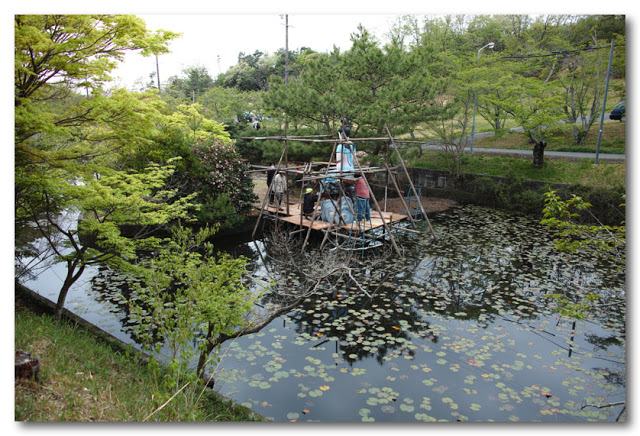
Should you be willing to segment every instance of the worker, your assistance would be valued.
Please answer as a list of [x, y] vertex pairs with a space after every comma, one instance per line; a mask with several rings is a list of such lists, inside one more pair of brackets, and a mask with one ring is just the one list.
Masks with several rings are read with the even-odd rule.
[[355, 208], [357, 221], [370, 220], [370, 205], [369, 201], [370, 197], [370, 193], [369, 188], [364, 178], [365, 177], [360, 177], [355, 185], [355, 189], [356, 201]]
[[272, 189], [274, 193], [277, 200], [278, 206], [278, 210], [282, 210], [281, 206], [282, 200], [287, 187], [287, 183], [285, 178], [283, 174], [278, 170], [273, 181], [273, 187]]
[[274, 201], [274, 193], [272, 189], [270, 191], [269, 189], [271, 186], [276, 170], [274, 163], [271, 163], [266, 173], [267, 175], [267, 188], [269, 191], [269, 204], [272, 204]]
[[318, 198], [318, 195], [313, 194], [313, 188], [307, 188], [304, 195], [303, 204], [303, 210], [304, 214], [308, 215], [314, 213], [315, 204]]

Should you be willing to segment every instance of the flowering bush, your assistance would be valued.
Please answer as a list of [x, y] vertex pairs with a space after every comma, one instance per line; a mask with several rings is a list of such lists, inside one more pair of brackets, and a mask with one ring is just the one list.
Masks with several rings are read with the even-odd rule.
[[223, 142], [219, 138], [211, 136], [196, 143], [193, 153], [200, 167], [195, 175], [199, 186], [201, 208], [199, 218], [203, 222], [222, 221], [227, 220], [228, 224], [232, 225], [242, 220], [244, 215], [249, 211], [255, 199], [252, 180], [248, 171], [250, 166], [241, 159], [233, 144], [227, 141]]

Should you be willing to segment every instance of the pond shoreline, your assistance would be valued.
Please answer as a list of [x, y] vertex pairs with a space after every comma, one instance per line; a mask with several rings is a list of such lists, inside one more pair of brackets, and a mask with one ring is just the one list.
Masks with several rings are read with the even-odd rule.
[[[107, 342], [116, 349], [125, 353], [132, 354], [141, 361], [148, 362], [150, 357], [149, 354], [132, 346], [92, 323], [63, 307], [62, 313], [62, 317], [70, 320], [96, 337]], [[20, 307], [30, 311], [38, 315], [47, 315], [52, 316], [55, 309], [55, 303], [16, 281], [14, 291], [14, 303], [16, 307]], [[255, 416], [256, 421], [268, 421], [265, 417], [247, 407], [240, 404], [231, 398], [223, 395], [213, 389], [209, 391], [226, 402], [232, 403], [234, 408], [242, 409], [244, 413], [250, 416]], [[39, 358], [36, 354], [34, 357]]]

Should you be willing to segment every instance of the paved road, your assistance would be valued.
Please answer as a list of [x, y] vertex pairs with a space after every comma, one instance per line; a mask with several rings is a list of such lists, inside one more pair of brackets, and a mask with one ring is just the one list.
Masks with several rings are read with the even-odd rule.
[[[556, 158], [561, 159], [572, 160], [591, 159], [595, 161], [596, 153], [568, 152], [545, 151], [544, 156], [551, 159]], [[532, 157], [533, 152], [532, 148], [528, 150], [494, 149], [490, 148], [480, 148], [476, 146], [473, 150], [474, 154], [499, 154], [529, 156]], [[598, 161], [606, 161], [617, 162], [626, 161], [626, 154], [608, 154], [598, 153]], [[441, 151], [443, 146], [434, 141], [423, 144], [422, 149], [426, 151]], [[479, 132], [474, 134], [474, 139], [493, 136], [495, 132]], [[523, 131], [521, 127], [509, 129], [512, 131]], [[464, 152], [468, 154], [470, 150], [468, 146]]]
[[[544, 154], [545, 158], [554, 159], [552, 158], [572, 160], [591, 159], [595, 161], [596, 153], [571, 152], [545, 151]], [[504, 149], [486, 148], [480, 148], [475, 146], [473, 150], [473, 154], [491, 154], [518, 155], [532, 157], [533, 149], [525, 150]], [[626, 161], [626, 154], [607, 154], [599, 153], [598, 157], [598, 161], [622, 162]], [[422, 149], [426, 151], [441, 151], [443, 146], [434, 142], [430, 142], [422, 145]], [[464, 152], [468, 154], [471, 150], [467, 146]]]
[[[572, 160], [591, 159], [595, 161], [596, 153], [570, 152], [545, 151], [544, 154], [545, 158], [553, 159], [554, 158]], [[495, 154], [518, 155], [532, 157], [533, 153], [533, 150], [518, 150], [502, 149], [482, 148], [474, 147], [473, 154]], [[599, 153], [598, 158], [599, 161], [623, 162], [626, 160], [626, 154], [607, 154]], [[434, 152], [438, 146], [431, 146], [422, 149], [428, 150], [434, 147]], [[469, 148], [464, 152], [469, 153]]]

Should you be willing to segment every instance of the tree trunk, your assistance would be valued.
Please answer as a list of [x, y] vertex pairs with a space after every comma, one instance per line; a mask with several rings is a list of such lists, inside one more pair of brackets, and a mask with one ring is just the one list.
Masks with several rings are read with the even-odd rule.
[[70, 288], [78, 279], [82, 274], [85, 268], [84, 263], [74, 275], [75, 268], [78, 262], [76, 261], [68, 261], [67, 275], [63, 284], [61, 288], [59, 296], [57, 302], [54, 314], [57, 319], [60, 319], [65, 300]]
[[543, 141], [535, 141], [533, 151], [533, 168], [542, 168], [544, 163], [544, 150], [547, 144]]
[[216, 346], [212, 343], [213, 337], [212, 339], [213, 331], [213, 324], [209, 321], [207, 336], [206, 335], [207, 341], [205, 349], [201, 351], [197, 368], [197, 374], [199, 378], [203, 376], [207, 360], [209, 356], [215, 347]]

